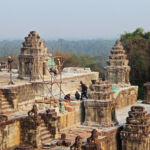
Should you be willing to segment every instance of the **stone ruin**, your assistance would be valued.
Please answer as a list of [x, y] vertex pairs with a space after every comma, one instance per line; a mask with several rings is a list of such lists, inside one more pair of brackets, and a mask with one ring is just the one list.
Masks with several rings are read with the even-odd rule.
[[21, 49], [21, 53], [19, 56], [19, 78], [24, 78], [29, 77], [33, 80], [39, 79], [43, 77], [43, 76], [47, 76], [49, 74], [48, 71], [48, 62], [49, 58], [48, 55], [48, 51], [46, 47], [45, 48], [45, 43], [35, 31], [31, 31], [28, 36], [29, 37], [25, 37], [25, 40], [22, 45], [24, 46]]
[[130, 85], [129, 76], [130, 70], [130, 66], [128, 66], [127, 54], [126, 56], [125, 51], [119, 40], [117, 40], [115, 45], [113, 46], [115, 47], [112, 47], [111, 55], [109, 56], [109, 60], [107, 62], [108, 66], [106, 68], [105, 66], [106, 74], [106, 79], [111, 83], [117, 86], [123, 87], [128, 86]]
[[[143, 107], [138, 106], [134, 106], [129, 113], [125, 127], [117, 120], [116, 113], [117, 109], [123, 109], [127, 106], [135, 104], [137, 100], [137, 87], [133, 86], [130, 86], [129, 77], [130, 68], [128, 65], [125, 52], [119, 41], [117, 41], [111, 52], [111, 55], [106, 68], [107, 74], [106, 81], [98, 80], [98, 73], [94, 73], [88, 68], [69, 68], [63, 69], [67, 76], [62, 76], [63, 80], [62, 88], [69, 92], [78, 89], [81, 81], [89, 85], [90, 82], [93, 81], [89, 88], [88, 95], [89, 99], [82, 101], [73, 99], [70, 103], [65, 105], [65, 112], [61, 112], [57, 104], [57, 108], [51, 106], [56, 102], [60, 103], [60, 99], [56, 99], [52, 101], [47, 100], [46, 102], [39, 98], [44, 92], [45, 88], [48, 84], [48, 82], [38, 81], [42, 77], [48, 76], [48, 53], [44, 42], [34, 30], [25, 39], [19, 57], [19, 77], [23, 79], [29, 78], [36, 81], [35, 82], [23, 82], [18, 85], [7, 86], [0, 88], [0, 149], [4, 150], [8, 149], [13, 150], [19, 150], [23, 149], [30, 150], [42, 150], [46, 149], [57, 150], [57, 149], [64, 150], [72, 149], [73, 150], [122, 150], [133, 150], [137, 150], [138, 145], [140, 149], [149, 150], [149, 116], [146, 112]], [[112, 86], [118, 88], [116, 93], [112, 90]], [[71, 72], [71, 78], [67, 73]], [[120, 134], [121, 138], [122, 146], [120, 143]], [[54, 89], [59, 88], [55, 86]], [[76, 77], [75, 74], [79, 74]]]
[[74, 144], [69, 148], [72, 150], [102, 150], [101, 145], [100, 147], [99, 138], [98, 140], [99, 135], [98, 131], [95, 129], [94, 128], [91, 132], [91, 136], [85, 140], [87, 141], [83, 143], [82, 142], [82, 138], [79, 136], [76, 137], [75, 140]]
[[144, 107], [140, 106], [132, 106], [131, 109], [132, 110], [128, 112], [129, 116], [130, 117], [127, 117], [125, 126], [123, 130], [120, 134], [121, 134], [122, 144], [122, 150], [149, 150], [150, 148], [150, 114], [148, 114]]
[[107, 81], [103, 81], [99, 80], [101, 81], [95, 83], [90, 86], [91, 90], [89, 93], [89, 99], [84, 101], [85, 111], [85, 123], [83, 123], [88, 125], [92, 124], [92, 125], [94, 124], [99, 126], [108, 127], [114, 126], [117, 122], [116, 123], [115, 109], [116, 103], [113, 97], [113, 93], [114, 93], [111, 88], [113, 86]]
[[91, 73], [91, 69], [89, 68], [73, 67], [67, 67], [63, 69], [63, 72], [66, 73]]

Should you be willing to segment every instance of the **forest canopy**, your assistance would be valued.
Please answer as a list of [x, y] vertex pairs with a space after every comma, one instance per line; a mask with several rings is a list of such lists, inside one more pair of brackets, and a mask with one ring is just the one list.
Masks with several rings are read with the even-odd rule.
[[134, 31], [130, 33], [128, 32], [127, 32], [121, 35], [121, 41], [127, 53], [129, 61], [129, 65], [131, 66], [131, 70], [130, 77], [131, 84], [140, 86], [139, 87], [139, 98], [143, 99], [144, 98], [143, 91], [143, 84], [146, 82], [150, 81], [150, 75], [149, 77], [150, 71], [150, 32], [144, 32], [144, 29], [140, 28], [138, 28]]

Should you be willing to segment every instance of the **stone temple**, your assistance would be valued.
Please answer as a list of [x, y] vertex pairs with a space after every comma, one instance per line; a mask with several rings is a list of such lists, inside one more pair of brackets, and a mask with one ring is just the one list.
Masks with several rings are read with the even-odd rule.
[[119, 40], [117, 40], [115, 45], [112, 49], [111, 54], [109, 57], [109, 59], [107, 63], [108, 63], [108, 66], [104, 68], [107, 70], [106, 75], [106, 79], [112, 83], [117, 85], [120, 86], [126, 86], [130, 85], [129, 76], [130, 70], [130, 66], [128, 66], [127, 54], [126, 56], [125, 51], [124, 49], [123, 51], [123, 46], [121, 44]]
[[[61, 74], [55, 75], [48, 72], [48, 67], [49, 57], [47, 49], [44, 42], [36, 32], [32, 31], [25, 39], [19, 58], [19, 72], [12, 70], [13, 85], [8, 85], [9, 77], [8, 71], [4, 69], [0, 72], [0, 150], [70, 150], [68, 149], [77, 150], [150, 150], [150, 104], [143, 104], [137, 100], [137, 95], [138, 87], [131, 85], [129, 77], [130, 67], [123, 47], [119, 41], [117, 41], [111, 52], [108, 62], [108, 66], [105, 67], [106, 71], [106, 80], [102, 81], [99, 77], [99, 72], [93, 72], [88, 68], [69, 67], [62, 70]], [[88, 86], [88, 99], [80, 100], [76, 100], [73, 95], [70, 101], [63, 100], [65, 94], [71, 93], [74, 94], [77, 90], [80, 91], [80, 80]], [[60, 91], [63, 94], [59, 95]], [[147, 103], [149, 98], [147, 97]], [[149, 88], [147, 88], [148, 93]]]
[[19, 78], [23, 78], [30, 77], [33, 79], [40, 79], [41, 77], [46, 76], [49, 74], [47, 69], [45, 68], [48, 68], [48, 51], [46, 47], [45, 48], [45, 43], [35, 31], [31, 31], [27, 37], [25, 37], [25, 41], [23, 43], [23, 47], [21, 49], [21, 54], [19, 56]]

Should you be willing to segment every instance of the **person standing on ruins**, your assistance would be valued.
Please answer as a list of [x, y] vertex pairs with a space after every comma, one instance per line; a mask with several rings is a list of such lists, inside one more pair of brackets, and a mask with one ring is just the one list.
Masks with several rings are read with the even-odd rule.
[[86, 85], [81, 81], [80, 80], [81, 90], [81, 99], [82, 101], [84, 96], [87, 100], [88, 97], [87, 96], [87, 89], [88, 89]]

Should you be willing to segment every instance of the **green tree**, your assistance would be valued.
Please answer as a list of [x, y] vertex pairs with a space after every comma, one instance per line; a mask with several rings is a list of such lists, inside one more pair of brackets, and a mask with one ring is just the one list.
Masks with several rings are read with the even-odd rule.
[[124, 48], [127, 52], [128, 57], [129, 61], [129, 65], [131, 66], [130, 79], [132, 84], [134, 85], [138, 85], [139, 87], [139, 98], [142, 99], [144, 98], [143, 85], [146, 82], [150, 81], [150, 75], [149, 77], [150, 69], [150, 32], [143, 32], [145, 31], [141, 28], [137, 28], [134, 32], [130, 33], [126, 33], [120, 36], [121, 40], [121, 41], [124, 47]]

